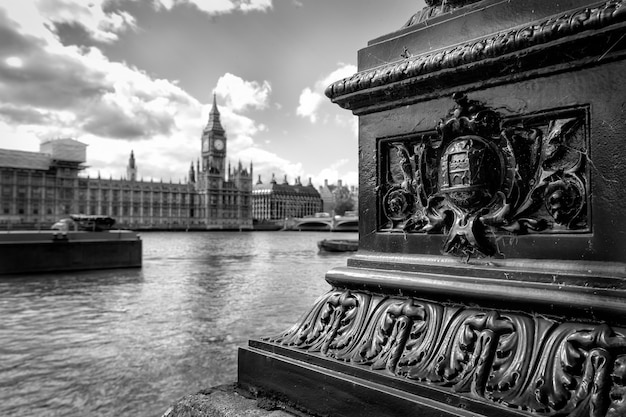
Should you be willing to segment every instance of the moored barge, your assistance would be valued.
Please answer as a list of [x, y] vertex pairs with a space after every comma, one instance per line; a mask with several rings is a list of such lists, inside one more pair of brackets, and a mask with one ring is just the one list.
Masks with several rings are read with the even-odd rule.
[[[111, 230], [95, 225], [104, 224], [112, 226], [113, 222], [102, 217], [70, 216], [71, 221], [61, 221], [56, 223], [53, 230], [30, 231], [0, 231], [0, 274], [14, 274], [82, 270], [138, 267], [142, 266], [142, 241], [136, 232], [125, 230]], [[88, 231], [80, 224], [89, 224], [92, 231]]]

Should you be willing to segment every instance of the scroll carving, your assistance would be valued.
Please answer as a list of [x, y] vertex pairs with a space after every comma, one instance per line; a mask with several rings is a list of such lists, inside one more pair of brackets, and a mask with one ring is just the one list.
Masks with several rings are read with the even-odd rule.
[[605, 324], [590, 324], [561, 322], [538, 316], [440, 304], [412, 298], [396, 298], [370, 294], [333, 290], [320, 300], [308, 316], [283, 334], [267, 341], [313, 352], [377, 372], [383, 372], [419, 384], [432, 384], [449, 390], [533, 415], [581, 417], [623, 417], [626, 407], [626, 329], [611, 327]]
[[449, 115], [438, 123], [436, 131], [409, 138], [382, 141], [381, 151], [386, 159], [379, 188], [382, 219], [381, 230], [408, 233], [440, 233], [446, 235], [443, 252], [464, 257], [499, 255], [498, 236], [509, 234], [554, 233], [589, 231], [587, 208], [588, 195], [586, 113], [583, 108], [526, 117], [505, 119], [497, 112], [461, 94], [455, 94], [456, 105]]
[[[407, 84], [423, 82], [432, 85], [432, 75], [450, 68], [458, 68], [470, 64], [480, 72], [480, 79], [484, 79], [485, 73], [479, 69], [492, 65], [506, 69], [504, 63], [496, 61], [532, 48], [546, 45], [569, 37], [573, 39], [578, 35], [591, 29], [601, 29], [626, 21], [626, 5], [624, 0], [609, 0], [595, 7], [585, 7], [523, 26], [446, 49], [419, 55], [406, 54], [404, 59], [359, 72], [347, 78], [335, 82], [328, 86], [325, 93], [332, 101], [343, 107], [358, 111], [368, 111], [359, 107], [371, 105], [371, 100], [379, 100], [390, 93], [388, 88], [379, 95], [372, 90], [383, 85], [398, 84], [398, 89], [406, 89]], [[519, 59], [521, 55], [516, 55], [515, 62]], [[412, 18], [407, 25], [415, 22]], [[394, 91], [394, 96], [402, 93]], [[572, 56], [577, 54], [567, 53]], [[500, 72], [496, 71], [492, 76]]]

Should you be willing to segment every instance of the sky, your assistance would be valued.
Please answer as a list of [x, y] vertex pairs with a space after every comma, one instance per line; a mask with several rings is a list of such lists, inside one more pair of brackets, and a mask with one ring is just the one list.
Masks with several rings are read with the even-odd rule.
[[304, 183], [310, 176], [315, 186], [340, 181], [348, 185], [358, 185], [357, 117], [329, 101], [323, 92], [330, 83], [356, 73], [357, 50], [364, 48], [368, 41], [401, 28], [425, 3], [419, 0], [0, 0], [0, 148], [38, 152], [40, 141], [58, 138], [73, 138], [88, 145], [85, 175], [124, 178], [130, 152], [134, 150], [139, 178], [177, 182], [186, 180], [191, 162], [200, 158], [200, 138], [215, 96], [227, 137], [227, 156], [232, 165], [254, 163], [254, 177], [268, 183], [272, 173], [293, 183], [298, 175]]

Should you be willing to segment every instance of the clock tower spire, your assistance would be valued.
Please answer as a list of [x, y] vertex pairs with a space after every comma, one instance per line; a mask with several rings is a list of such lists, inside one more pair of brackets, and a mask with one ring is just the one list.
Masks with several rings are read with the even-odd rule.
[[224, 129], [221, 124], [220, 113], [217, 106], [215, 92], [213, 95], [213, 104], [209, 116], [208, 122], [203, 131], [201, 140], [202, 144], [202, 152], [203, 170], [212, 175], [216, 175], [225, 178], [226, 137]]

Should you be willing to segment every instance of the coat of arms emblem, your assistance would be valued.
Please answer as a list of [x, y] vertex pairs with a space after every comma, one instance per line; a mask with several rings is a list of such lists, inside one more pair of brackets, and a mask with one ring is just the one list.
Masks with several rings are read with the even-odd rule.
[[455, 94], [456, 105], [448, 117], [438, 123], [435, 134], [425, 135], [418, 142], [398, 141], [389, 142], [396, 153], [395, 170], [402, 173], [402, 178], [382, 187], [382, 210], [387, 221], [388, 230], [399, 230], [403, 232], [442, 233], [446, 236], [442, 250], [447, 253], [469, 257], [498, 255], [497, 233], [518, 234], [578, 230], [587, 228], [586, 204], [587, 194], [585, 139], [581, 113], [575, 111], [553, 119], [545, 118], [532, 126], [522, 123], [505, 123], [501, 115], [462, 94]]

